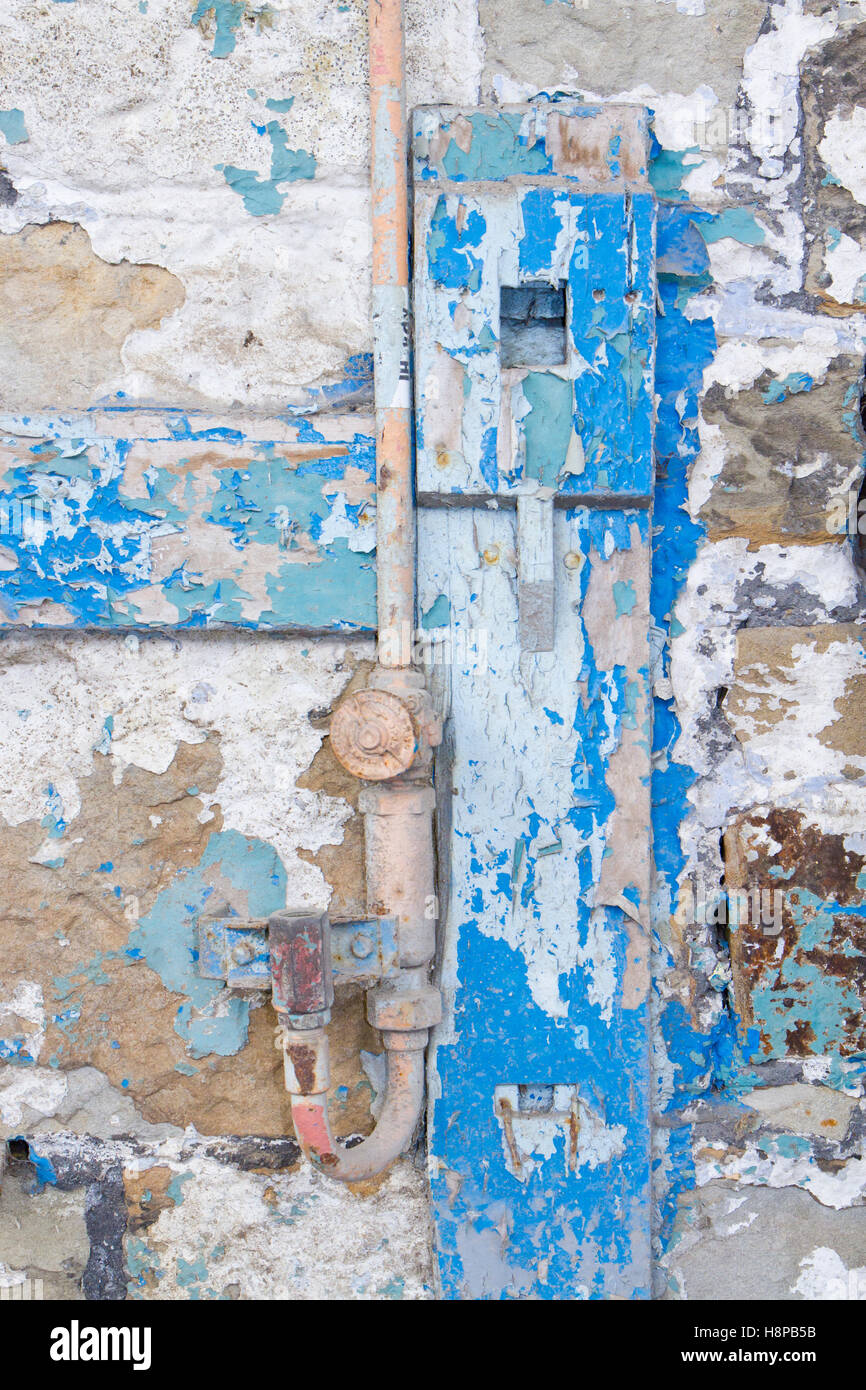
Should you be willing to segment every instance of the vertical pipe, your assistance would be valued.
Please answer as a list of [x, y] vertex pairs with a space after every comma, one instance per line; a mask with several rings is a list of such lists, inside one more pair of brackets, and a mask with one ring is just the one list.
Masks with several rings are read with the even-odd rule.
[[410, 664], [415, 601], [414, 586], [415, 554], [411, 434], [408, 190], [403, 55], [404, 50], [402, 0], [371, 0], [369, 8], [369, 54], [371, 127], [372, 275], [377, 481], [377, 557], [379, 664], [398, 668]]

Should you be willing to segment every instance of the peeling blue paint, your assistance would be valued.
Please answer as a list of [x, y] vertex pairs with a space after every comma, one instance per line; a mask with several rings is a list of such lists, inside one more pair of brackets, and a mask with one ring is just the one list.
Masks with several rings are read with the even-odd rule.
[[[634, 658], [647, 623], [632, 575], [648, 573], [650, 532], [648, 511], [601, 504], [606, 493], [648, 495], [652, 482], [653, 206], [647, 191], [584, 193], [566, 178], [532, 187], [527, 178], [555, 172], [540, 114], [416, 113], [416, 198], [422, 265], [416, 280], [418, 382], [436, 377], [436, 418], [419, 389], [419, 486], [426, 491], [507, 494], [532, 484], [570, 498], [554, 514], [557, 647], [553, 656], [517, 650], [514, 511], [504, 508], [422, 509], [419, 526], [421, 605], [425, 615], [447, 607], [452, 633], [488, 630], [492, 646], [488, 670], [459, 662], [449, 671], [454, 789], [446, 972], [455, 992], [454, 1016], [435, 1052], [437, 1083], [429, 1135], [439, 1275], [446, 1299], [649, 1297], [649, 1161], [648, 980], [637, 922], [649, 920], [646, 886], [632, 858], [628, 881], [607, 889], [618, 796], [613, 767], [626, 742], [634, 751], [637, 802], [649, 797], [649, 664]], [[568, 281], [568, 360], [548, 371], [528, 364], [504, 380], [499, 361], [499, 295], [503, 265], [511, 283]], [[620, 663], [607, 624], [596, 633], [594, 579], [636, 640]], [[562, 1095], [552, 1120], [497, 1105], [501, 1088]], [[608, 168], [615, 179], [623, 153], [617, 133], [606, 134]], [[479, 574], [463, 574], [453, 558], [481, 552]], [[513, 177], [521, 182], [491, 196], [486, 183]], [[595, 979], [596, 952], [605, 959], [605, 988]], [[460, 192], [435, 187], [440, 176], [461, 183]], [[499, 419], [506, 408], [507, 435], [500, 438]]]
[[[59, 627], [204, 627], [214, 625], [370, 630], [375, 625], [375, 574], [372, 531], [375, 463], [372, 437], [357, 432], [331, 446], [311, 421], [299, 417], [291, 427], [294, 443], [249, 442], [243, 462], [237, 457], [245, 442], [237, 432], [196, 431], [185, 416], [167, 418], [163, 437], [134, 441], [92, 433], [89, 438], [66, 438], [47, 420], [44, 441], [6, 434], [14, 461], [0, 481], [0, 503], [23, 520], [3, 535], [3, 546], [18, 562], [0, 576], [0, 622]], [[190, 559], [177, 569], [160, 560], [162, 537], [187, 535]], [[356, 483], [367, 481], [368, 502], [348, 502], [343, 484], [347, 472]], [[220, 467], [217, 450], [202, 449], [207, 467], [201, 468], [196, 447], [203, 437], [226, 446], [227, 465]], [[109, 749], [111, 729], [106, 723], [98, 749]], [[150, 444], [152, 458], [142, 475], [141, 455]], [[41, 614], [50, 605], [51, 617], [46, 623]]]
[[267, 135], [271, 146], [270, 176], [266, 178], [251, 170], [229, 165], [216, 165], [216, 170], [222, 172], [228, 186], [242, 197], [245, 209], [253, 217], [279, 214], [287, 194], [279, 185], [298, 180], [314, 179], [317, 161], [309, 152], [289, 148], [287, 133], [278, 121], [274, 120], [263, 126], [255, 126], [259, 134]]
[[9, 146], [29, 141], [29, 135], [25, 124], [23, 111], [19, 108], [0, 110], [0, 130]]

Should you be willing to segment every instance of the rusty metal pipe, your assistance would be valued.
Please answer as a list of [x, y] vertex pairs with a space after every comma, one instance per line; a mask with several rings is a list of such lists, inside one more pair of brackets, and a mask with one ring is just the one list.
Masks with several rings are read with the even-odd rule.
[[[294, 1034], [286, 1049], [286, 1084], [292, 1095], [292, 1117], [298, 1142], [309, 1161], [326, 1175], [338, 1181], [353, 1182], [370, 1178], [381, 1172], [409, 1146], [420, 1118], [424, 1085], [424, 1050], [427, 1040], [427, 1030], [387, 1037], [387, 1084], [383, 1107], [373, 1132], [359, 1144], [347, 1149], [335, 1141], [329, 1120], [327, 1094], [327, 1040], [323, 1030]], [[302, 1093], [303, 1078], [298, 1072], [297, 1059], [314, 1089], [307, 1094]], [[290, 1052], [295, 1052], [295, 1062], [290, 1061]]]
[[[424, 1089], [424, 1055], [430, 1028], [441, 1018], [441, 997], [427, 980], [435, 945], [431, 761], [442, 732], [420, 674], [411, 668], [415, 614], [415, 545], [411, 426], [408, 189], [405, 119], [402, 0], [369, 0], [374, 363], [377, 481], [378, 666], [365, 690], [345, 700], [331, 723], [332, 748], [344, 766], [368, 782], [359, 802], [365, 818], [368, 912], [397, 917], [400, 976], [368, 994], [368, 1018], [383, 1034], [387, 1058], [387, 1084], [382, 1109], [372, 1134], [350, 1149], [336, 1144], [328, 1113], [329, 1066], [324, 992], [305, 991], [306, 1019], [282, 1013], [277, 1043], [282, 1049], [296, 1135], [306, 1156], [319, 1170], [338, 1181], [359, 1181], [380, 1173], [409, 1146], [421, 1115]], [[295, 961], [314, 960], [317, 980], [326, 952], [315, 950], [304, 934], [306, 928], [289, 921], [284, 932], [292, 947], [292, 980], [298, 972]]]
[[415, 604], [415, 541], [412, 480], [409, 273], [409, 219], [404, 77], [403, 0], [369, 0], [369, 73], [371, 126], [372, 280], [377, 483], [377, 526], [378, 658], [381, 665], [399, 667], [410, 664], [412, 643], [404, 638], [414, 630]]
[[385, 912], [397, 920], [400, 965], [404, 967], [424, 966], [433, 958], [435, 951], [435, 931], [433, 853], [433, 817], [435, 794], [431, 784], [389, 783], [363, 788], [359, 798], [359, 809], [364, 815], [364, 827], [367, 894], [370, 916]]

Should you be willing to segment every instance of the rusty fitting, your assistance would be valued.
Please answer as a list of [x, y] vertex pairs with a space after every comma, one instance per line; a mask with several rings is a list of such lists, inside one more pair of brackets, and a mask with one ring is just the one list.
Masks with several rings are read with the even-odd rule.
[[268, 933], [273, 1001], [280, 1022], [292, 1029], [321, 1029], [328, 1022], [334, 995], [329, 918], [324, 914], [279, 912], [270, 916]]
[[412, 764], [418, 747], [418, 735], [409, 710], [394, 696], [384, 691], [366, 689], [348, 696], [334, 713], [330, 727], [331, 747], [339, 762], [353, 775], [373, 781], [389, 779], [407, 771]]
[[359, 810], [363, 813], [368, 904], [371, 915], [389, 914], [396, 917], [399, 961], [402, 967], [420, 966], [430, 961], [435, 953], [436, 908], [433, 849], [433, 815], [436, 796], [431, 785], [400, 781], [395, 783], [363, 788], [359, 797]]
[[330, 1085], [330, 1060], [327, 1033], [323, 1027], [300, 1030], [280, 1026], [277, 1030], [276, 1045], [284, 1056], [284, 1076], [286, 1089], [291, 1095], [306, 1096], [326, 1096]]
[[421, 673], [410, 669], [389, 669], [377, 667], [371, 675], [368, 688], [347, 696], [334, 713], [330, 727], [331, 748], [339, 762], [352, 774], [368, 781], [386, 781], [405, 774], [427, 775], [432, 759], [432, 750], [441, 740], [441, 725], [435, 713]]
[[[383, 986], [368, 992], [367, 999], [368, 1020], [372, 1026], [388, 1034], [412, 1034], [423, 1033], [424, 1041], [420, 1045], [426, 1045], [427, 1031], [441, 1021], [441, 998], [439, 990], [428, 984], [407, 991], [401, 981], [394, 987]], [[389, 1038], [388, 1047], [395, 1047], [395, 1042]]]

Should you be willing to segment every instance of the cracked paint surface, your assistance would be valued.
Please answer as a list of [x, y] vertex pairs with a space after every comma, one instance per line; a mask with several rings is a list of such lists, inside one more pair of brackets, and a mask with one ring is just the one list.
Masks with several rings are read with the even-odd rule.
[[[430, 1158], [441, 1293], [452, 1298], [646, 1297], [649, 1293], [649, 794], [651, 749], [648, 627], [650, 521], [627, 503], [651, 489], [652, 196], [639, 190], [641, 123], [566, 105], [525, 113], [415, 117], [422, 181], [416, 200], [416, 243], [426, 248], [417, 273], [420, 492], [493, 498], [591, 495], [598, 507], [551, 510], [555, 651], [520, 651], [517, 572], [533, 561], [512, 509], [463, 506], [422, 510], [420, 564], [421, 610], [447, 599], [452, 638], [487, 633], [486, 666], [458, 661], [432, 673], [450, 720], [449, 758], [439, 802], [452, 794], [442, 982], [448, 1011], [437, 1038], [431, 1077]], [[499, 369], [499, 288], [528, 281], [568, 282], [568, 357], [560, 369]], [[565, 167], [577, 185], [507, 186], [511, 175], [548, 177]], [[502, 180], [490, 191], [473, 188], [470, 178]], [[611, 493], [623, 496], [622, 511], [603, 505]], [[443, 169], [454, 192], [438, 190]]]
[[45, 627], [200, 627], [223, 625], [251, 628], [371, 629], [375, 622], [375, 459], [368, 421], [331, 417], [284, 424], [275, 440], [253, 422], [233, 429], [210, 419], [154, 413], [150, 418], [133, 415], [15, 417], [4, 420], [0, 513], [6, 522], [0, 540], [0, 605], [4, 624]]

